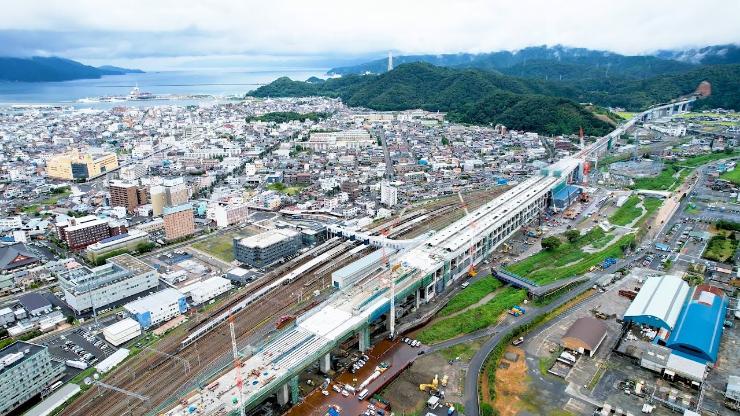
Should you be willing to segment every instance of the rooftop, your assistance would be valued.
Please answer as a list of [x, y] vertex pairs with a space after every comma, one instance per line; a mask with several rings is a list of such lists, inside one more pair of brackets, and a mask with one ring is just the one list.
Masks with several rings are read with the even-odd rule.
[[280, 242], [286, 239], [295, 237], [300, 235], [300, 233], [290, 229], [272, 229], [259, 234], [244, 238], [240, 241], [240, 245], [252, 248], [265, 248]]

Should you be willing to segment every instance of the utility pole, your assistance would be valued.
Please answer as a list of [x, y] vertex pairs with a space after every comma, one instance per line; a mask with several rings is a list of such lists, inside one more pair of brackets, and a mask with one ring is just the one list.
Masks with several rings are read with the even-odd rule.
[[238, 352], [235, 335], [234, 324], [234, 319], [232, 314], [229, 319], [229, 323], [232, 347], [233, 350], [234, 368], [236, 372], [236, 384], [239, 391], [239, 402], [238, 404], [240, 412], [240, 416], [245, 416], [244, 406], [243, 399], [243, 384], [241, 368], [241, 363], [239, 359]]

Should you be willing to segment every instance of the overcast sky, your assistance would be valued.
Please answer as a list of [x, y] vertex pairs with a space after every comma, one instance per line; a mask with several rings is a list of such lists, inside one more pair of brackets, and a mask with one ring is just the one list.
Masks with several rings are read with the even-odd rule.
[[428, 53], [483, 52], [519, 49], [528, 46], [557, 44], [607, 50], [628, 54], [642, 54], [661, 49], [671, 49], [740, 42], [740, 0], [621, 0], [617, 1], [579, 0], [499, 0], [495, 1], [379, 0], [360, 1], [348, 0], [263, 0], [128, 0], [115, 2], [95, 0], [2, 0], [0, 18], [0, 56], [52, 55], [68, 57], [92, 64], [106, 63], [156, 69], [192, 66], [290, 67], [303, 66], [320, 66], [379, 57], [390, 49], [399, 54]]

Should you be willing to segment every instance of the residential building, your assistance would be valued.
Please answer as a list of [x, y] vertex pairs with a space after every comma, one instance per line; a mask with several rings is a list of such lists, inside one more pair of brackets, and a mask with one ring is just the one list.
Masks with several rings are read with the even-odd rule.
[[381, 185], [381, 203], [388, 207], [392, 207], [398, 203], [398, 193], [397, 188], [391, 185], [387, 182], [383, 182]]
[[6, 416], [32, 398], [39, 395], [48, 387], [63, 376], [65, 367], [62, 363], [52, 360], [47, 347], [21, 341], [18, 341], [0, 350], [0, 416]]
[[52, 305], [43, 295], [36, 293], [26, 293], [19, 297], [19, 302], [23, 308], [27, 311], [28, 315], [35, 317], [50, 313], [53, 309]]
[[71, 152], [57, 155], [49, 159], [46, 166], [47, 176], [58, 179], [71, 180], [95, 178], [108, 172], [118, 168], [118, 160], [116, 154], [111, 152], [106, 152], [97, 154], [89, 153], [83, 153], [76, 150]]
[[167, 179], [160, 185], [151, 187], [150, 192], [150, 198], [152, 205], [153, 215], [158, 216], [163, 214], [163, 208], [168, 207], [177, 206], [186, 203], [189, 199], [189, 190], [182, 178]]
[[234, 251], [236, 260], [253, 267], [264, 267], [273, 263], [281, 259], [295, 254], [301, 247], [301, 236], [300, 232], [288, 229], [273, 229], [263, 233], [241, 239], [234, 239]]
[[249, 213], [247, 204], [236, 204], [222, 205], [220, 204], [214, 207], [214, 219], [218, 228], [223, 228], [246, 220]]
[[78, 314], [93, 308], [97, 310], [124, 299], [156, 288], [159, 284], [157, 271], [142, 261], [128, 254], [123, 254], [108, 259], [106, 264], [93, 268], [82, 266], [65, 271], [59, 274], [59, 282], [65, 296], [65, 303]]
[[180, 205], [164, 208], [163, 213], [165, 236], [166, 240], [174, 240], [192, 235], [195, 231], [194, 214], [192, 205], [189, 203], [184, 203]]
[[136, 184], [119, 181], [112, 181], [109, 187], [110, 199], [110, 206], [115, 207], [124, 207], [129, 214], [133, 214], [138, 206], [146, 204], [147, 200], [147, 193], [145, 189], [139, 188]]
[[370, 135], [368, 131], [364, 130], [347, 130], [338, 132], [312, 132], [309, 139], [304, 145], [313, 151], [323, 151], [340, 148], [344, 149], [355, 150], [373, 146], [377, 143]]

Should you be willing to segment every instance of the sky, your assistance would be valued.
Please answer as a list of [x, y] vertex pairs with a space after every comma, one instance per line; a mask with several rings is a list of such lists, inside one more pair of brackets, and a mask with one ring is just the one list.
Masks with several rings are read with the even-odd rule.
[[292, 67], [315, 68], [360, 62], [383, 57], [391, 49], [396, 54], [478, 52], [513, 50], [540, 45], [562, 45], [606, 50], [626, 54], [643, 54], [662, 49], [677, 49], [740, 42], [740, 1], [734, 0], [608, 0], [499, 0], [493, 1], [471, 0], [444, 1], [434, 0], [327, 0], [300, 1], [290, 0], [129, 0], [113, 2], [96, 0], [0, 0], [0, 56], [62, 56], [95, 65], [109, 64], [141, 68], [145, 70], [206, 67], [283, 68]]

